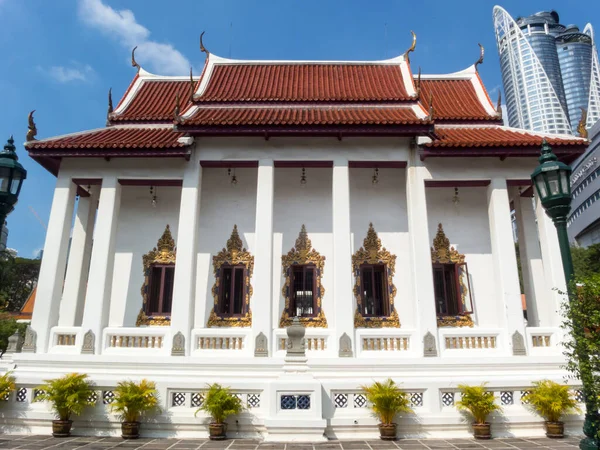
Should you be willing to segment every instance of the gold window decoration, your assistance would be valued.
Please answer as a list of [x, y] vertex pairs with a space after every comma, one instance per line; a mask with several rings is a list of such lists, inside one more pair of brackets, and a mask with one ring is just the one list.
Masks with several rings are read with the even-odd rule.
[[149, 293], [152, 268], [155, 265], [175, 265], [176, 255], [175, 241], [172, 237], [169, 225], [167, 224], [165, 229], [156, 246], [149, 252], [142, 257], [143, 262], [144, 282], [141, 289], [143, 304], [136, 321], [136, 326], [148, 325], [153, 326], [166, 326], [170, 324], [170, 316], [148, 316], [146, 313], [148, 305], [150, 293]]
[[279, 327], [284, 328], [291, 325], [293, 318], [289, 314], [292, 294], [291, 288], [294, 266], [303, 265], [309, 265], [314, 267], [315, 277], [315, 288], [314, 292], [316, 296], [315, 301], [316, 309], [314, 317], [299, 317], [300, 323], [306, 327], [317, 328], [327, 328], [327, 320], [322, 309], [322, 300], [325, 290], [322, 284], [322, 278], [325, 261], [325, 256], [323, 256], [312, 247], [312, 243], [308, 236], [305, 225], [302, 225], [299, 235], [295, 242], [295, 247], [290, 250], [287, 254], [282, 256], [282, 269], [285, 280], [284, 286], [282, 290], [282, 294], [285, 300], [285, 306], [280, 320]]
[[[393, 283], [393, 277], [395, 273], [395, 269], [396, 255], [391, 254], [383, 245], [374, 228], [372, 223], [370, 223], [367, 235], [363, 242], [363, 246], [352, 256], [352, 268], [355, 278], [354, 294], [356, 298], [357, 304], [354, 317], [354, 324], [355, 328], [399, 328], [400, 324], [399, 317], [394, 302], [397, 290]], [[383, 265], [385, 269], [385, 273], [386, 295], [389, 307], [389, 315], [376, 317], [370, 316], [366, 317], [362, 315], [361, 275], [361, 267], [364, 265]]]
[[456, 296], [460, 297], [458, 307], [459, 313], [455, 315], [440, 314], [436, 303], [436, 310], [438, 313], [437, 321], [438, 327], [473, 327], [474, 325], [471, 315], [472, 313], [472, 306], [469, 277], [464, 254], [460, 254], [453, 246], [450, 246], [450, 242], [444, 232], [442, 224], [440, 222], [431, 250], [431, 256], [434, 269], [434, 283], [436, 266], [441, 267], [454, 265], [454, 276], [456, 281]]
[[[210, 313], [209, 318], [207, 323], [207, 327], [250, 327], [252, 323], [252, 315], [250, 307], [250, 301], [253, 291], [250, 281], [252, 276], [254, 264], [254, 257], [243, 247], [243, 243], [238, 233], [237, 225], [235, 225], [231, 234], [225, 246], [217, 255], [213, 256], [213, 269], [215, 280], [212, 290], [214, 301], [214, 306]], [[244, 266], [245, 270], [243, 283], [244, 289], [243, 295], [244, 311], [241, 316], [221, 316], [217, 314], [219, 299], [219, 291], [221, 280], [221, 271], [224, 266], [238, 266], [240, 265]]]

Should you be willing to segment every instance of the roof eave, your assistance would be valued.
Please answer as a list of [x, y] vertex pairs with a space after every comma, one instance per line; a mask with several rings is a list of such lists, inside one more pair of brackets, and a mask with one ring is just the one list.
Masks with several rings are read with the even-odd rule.
[[[536, 145], [526, 145], [524, 146], [499, 146], [495, 147], [487, 146], [481, 146], [477, 147], [471, 146], [444, 146], [442, 147], [420, 146], [420, 159], [424, 160], [430, 157], [491, 157], [503, 159], [509, 157], [538, 157], [540, 153], [540, 146]], [[559, 145], [553, 147], [554, 153], [558, 156], [560, 160], [569, 163], [573, 161], [584, 152], [586, 147], [583, 145]]]

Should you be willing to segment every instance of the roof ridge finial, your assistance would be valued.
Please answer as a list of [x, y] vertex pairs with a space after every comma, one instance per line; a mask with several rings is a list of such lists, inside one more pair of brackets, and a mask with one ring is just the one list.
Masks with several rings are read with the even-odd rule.
[[420, 97], [421, 87], [421, 66], [419, 66], [418, 71], [418, 75], [416, 85], [416, 95], [418, 99]]
[[205, 33], [205, 31], [202, 31], [201, 35], [200, 33], [200, 51], [206, 53], [207, 56], [211, 53], [204, 47], [203, 42], [203, 36]]
[[110, 119], [113, 112], [112, 90], [112, 87], [110, 87], [108, 93], [108, 106], [106, 119], [106, 126], [110, 126]]
[[194, 85], [193, 74], [193, 69], [190, 65], [190, 102], [192, 102], [194, 101], [195, 83]]
[[482, 44], [478, 43], [478, 45], [480, 49], [480, 55], [479, 59], [475, 62], [474, 66], [476, 71], [478, 70], [478, 65], [483, 63], [484, 62], [484, 58], [485, 50]]
[[499, 88], [498, 92], [498, 96], [496, 108], [497, 115], [498, 115], [501, 120], [502, 118], [502, 111], [501, 104], [502, 98], [501, 91]]
[[174, 123], [176, 124], [181, 123], [180, 106], [180, 100], [179, 93], [177, 93], [176, 96], [176, 102], [174, 112]]
[[29, 113], [28, 118], [28, 131], [26, 137], [26, 141], [28, 142], [36, 140], [35, 137], [37, 134], [37, 128], [35, 123], [34, 120], [33, 114], [34, 114], [36, 110], [33, 110]]
[[137, 62], [135, 58], [135, 52], [138, 47], [139, 46], [135, 46], [132, 50], [131, 57], [131, 61], [132, 67], [136, 67], [138, 71], [138, 73], [141, 67]]
[[409, 55], [409, 53], [414, 52], [414, 51], [416, 47], [417, 37], [414, 31], [411, 30], [412, 38], [412, 43], [409, 49], [404, 53], [404, 58], [408, 61], [406, 62], [410, 62]]
[[430, 93], [429, 100], [429, 119], [432, 120], [433, 120], [434, 116], [433, 97], [433, 93]]
[[585, 108], [581, 107], [581, 116], [580, 120], [578, 124], [577, 131], [578, 132], [580, 137], [587, 139], [588, 137], [588, 132], [586, 127], [587, 119], [587, 111]]

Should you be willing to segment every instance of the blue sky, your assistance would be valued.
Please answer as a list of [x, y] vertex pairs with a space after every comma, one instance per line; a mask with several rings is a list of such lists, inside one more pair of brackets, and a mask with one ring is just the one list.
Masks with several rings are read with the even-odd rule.
[[[588, 21], [600, 29], [600, 2], [587, 0], [527, 0], [490, 1], [486, 0], [362, 0], [180, 0], [168, 2], [163, 0], [0, 0], [0, 138], [3, 144], [11, 133], [19, 144], [23, 142], [27, 129], [27, 113], [35, 108], [39, 138], [105, 126], [107, 90], [112, 86], [115, 105], [136, 72], [130, 65], [130, 49], [138, 44], [137, 60], [150, 72], [164, 74], [187, 74], [190, 64], [198, 74], [205, 56], [198, 49], [198, 35], [205, 29], [205, 47], [217, 55], [242, 59], [287, 59], [374, 60], [392, 57], [404, 52], [411, 43], [410, 29], [418, 35], [417, 50], [410, 58], [414, 69], [421, 65], [424, 73], [447, 73], [463, 69], [476, 61], [479, 55], [478, 41], [486, 48], [486, 59], [479, 71], [494, 100], [501, 83], [492, 22], [492, 7], [499, 3], [514, 17], [553, 8], [559, 12], [563, 24], [576, 23], [582, 28]], [[29, 173], [16, 209], [8, 218], [9, 234], [8, 246], [17, 249], [20, 256], [32, 257], [44, 246], [45, 230], [31, 210], [36, 212], [42, 222], [48, 221], [55, 179], [26, 155], [23, 146], [18, 146], [19, 157]]]

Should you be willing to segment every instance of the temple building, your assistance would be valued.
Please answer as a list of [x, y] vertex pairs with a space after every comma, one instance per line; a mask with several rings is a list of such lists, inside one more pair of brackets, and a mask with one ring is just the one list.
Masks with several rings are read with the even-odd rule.
[[[120, 433], [118, 419], [107, 411], [117, 381], [144, 377], [157, 382], [163, 410], [142, 432], [158, 436], [206, 436], [208, 419], [194, 416], [207, 383], [221, 382], [239, 394], [248, 410], [230, 421], [229, 435], [301, 440], [379, 435], [359, 386], [391, 377], [409, 392], [414, 413], [399, 418], [401, 436], [468, 436], [468, 427], [455, 407], [459, 383], [486, 383], [504, 407], [504, 418], [495, 417], [495, 433], [503, 435], [543, 435], [541, 423], [520, 401], [535, 379], [564, 380], [560, 305], [565, 284], [555, 228], [534, 195], [530, 180], [544, 138], [562, 161], [571, 162], [585, 151], [587, 140], [569, 135], [549, 135], [503, 126], [500, 108], [489, 99], [475, 64], [455, 74], [425, 75], [410, 68], [412, 45], [405, 54], [385, 61], [252, 61], [225, 59], [207, 51], [202, 75], [162, 76], [149, 73], [132, 60], [137, 72], [116, 108], [110, 97], [106, 127], [41, 139], [32, 114], [25, 146], [31, 157], [57, 177], [32, 319], [21, 349], [4, 356], [4, 368], [14, 370], [18, 389], [4, 409], [5, 433], [22, 429], [24, 419], [30, 432], [49, 433], [52, 415], [46, 404], [34, 403], [37, 385], [48, 377], [75, 371], [88, 373], [97, 385], [97, 403], [73, 427], [78, 434]], [[306, 359], [289, 360], [287, 328], [296, 316], [305, 328]], [[528, 318], [524, 319], [511, 216], [515, 211]], [[46, 111], [39, 110], [36, 118], [41, 132]]]

